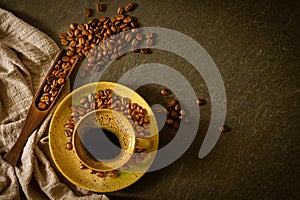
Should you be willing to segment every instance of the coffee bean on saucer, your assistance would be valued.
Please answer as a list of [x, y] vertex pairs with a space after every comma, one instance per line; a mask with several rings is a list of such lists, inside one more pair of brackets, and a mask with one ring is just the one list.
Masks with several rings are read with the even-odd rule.
[[178, 112], [179, 112], [181, 108], [179, 103], [175, 105], [174, 110]]
[[72, 150], [73, 147], [71, 142], [69, 142], [66, 144], [66, 148], [69, 150]]
[[84, 103], [88, 102], [88, 97], [86, 96], [82, 97], [80, 100], [80, 104], [86, 104]]
[[118, 171], [116, 170], [114, 170], [110, 172], [109, 177], [112, 178], [117, 178], [118, 176]]
[[165, 88], [164, 87], [161, 91], [161, 93], [164, 97], [165, 96], [169, 94], [169, 90], [168, 90]]
[[178, 122], [174, 122], [172, 125], [172, 126], [174, 129], [178, 129], [179, 127], [179, 123]]
[[105, 173], [103, 172], [97, 172], [96, 175], [101, 178], [104, 178], [105, 177]]
[[172, 107], [176, 105], [176, 100], [174, 99], [170, 99], [172, 100], [167, 100], [166, 103], [168, 107]]
[[71, 137], [72, 136], [72, 132], [69, 130], [65, 130], [65, 134], [67, 137]]
[[171, 111], [171, 113], [170, 114], [172, 118], [176, 119], [180, 116], [179, 115], [176, 111]]
[[81, 162], [80, 167], [80, 169], [86, 169], [87, 167], [83, 164]]
[[72, 123], [67, 123], [66, 125], [65, 123], [65, 128], [74, 129], [74, 124]]
[[166, 122], [168, 125], [172, 125], [174, 122], [174, 120], [172, 119], [167, 119]]

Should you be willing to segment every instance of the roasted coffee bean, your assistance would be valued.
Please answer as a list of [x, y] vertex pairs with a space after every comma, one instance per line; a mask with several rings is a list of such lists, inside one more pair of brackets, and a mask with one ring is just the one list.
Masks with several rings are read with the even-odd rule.
[[145, 34], [145, 36], [146, 39], [150, 39], [154, 36], [153, 35], [152, 33], [149, 33]]
[[172, 119], [167, 119], [166, 122], [168, 125], [172, 125], [174, 122], [174, 120]]
[[174, 99], [170, 99], [172, 100], [167, 100], [166, 103], [168, 107], [172, 107], [176, 105], [176, 100]]
[[104, 5], [99, 3], [99, 4], [96, 5], [96, 10], [99, 12], [104, 11]]
[[65, 128], [74, 129], [74, 124], [72, 123], [67, 123], [66, 125], [65, 123]]
[[41, 101], [38, 105], [38, 109], [39, 108], [43, 110], [45, 110], [47, 108], [47, 104], [46, 104], [42, 102]]
[[128, 23], [132, 21], [132, 18], [129, 16], [127, 16], [123, 21], [124, 23]]
[[164, 107], [163, 111], [166, 116], [170, 115], [169, 114], [169, 110], [165, 108]]
[[174, 122], [172, 125], [172, 126], [174, 129], [178, 129], [179, 127], [179, 123], [178, 122]]
[[80, 169], [86, 169], [87, 167], [83, 164], [81, 162], [80, 167]]
[[49, 102], [50, 98], [49, 99], [49, 95], [47, 96], [43, 96], [40, 98], [41, 102]]
[[73, 148], [73, 146], [71, 142], [69, 142], [66, 144], [66, 148], [69, 150], [72, 150]]
[[144, 48], [140, 50], [140, 53], [144, 54], [148, 54], [149, 52], [149, 50]]
[[88, 100], [89, 102], [93, 102], [95, 99], [94, 95], [93, 94], [89, 94], [88, 96]]
[[116, 170], [114, 170], [110, 172], [109, 177], [112, 178], [117, 178], [118, 176], [118, 171]]
[[163, 88], [160, 93], [161, 93], [161, 95], [165, 96], [169, 94], [169, 90], [168, 90], [164, 88]]
[[146, 45], [150, 46], [154, 45], [154, 40], [152, 39], [147, 39], [146, 44]]
[[71, 31], [72, 30], [75, 30], [77, 27], [77, 25], [73, 23], [71, 23], [69, 27]]
[[103, 172], [97, 172], [97, 174], [96, 175], [101, 178], [104, 178], [105, 177], [105, 173]]
[[78, 117], [79, 116], [78, 112], [74, 111], [71, 113], [72, 118], [73, 117]]
[[60, 39], [65, 39], [67, 37], [67, 33], [59, 33], [58, 36]]
[[49, 86], [51, 85], [45, 84], [44, 88], [43, 89], [44, 92], [47, 93], [49, 92], [51, 87]]
[[183, 118], [185, 123], [187, 124], [191, 123], [190, 122], [189, 118], [185, 117]]
[[171, 114], [171, 118], [172, 116], [175, 120], [176, 119], [180, 116], [179, 115], [176, 111], [171, 111], [170, 116]]
[[63, 46], [67, 46], [68, 45], [68, 41], [65, 39], [61, 39], [61, 43]]
[[83, 70], [82, 69], [79, 73], [79, 74], [81, 77], [85, 77], [86, 76], [86, 72]]
[[71, 59], [67, 56], [63, 56], [62, 59], [63, 62], [67, 62]]
[[57, 80], [57, 84], [58, 84], [62, 85], [65, 81], [65, 79], [64, 78], [60, 78]]
[[90, 17], [91, 15], [91, 10], [88, 8], [87, 7], [84, 11], [84, 15], [87, 17]]
[[65, 135], [68, 137], [72, 136], [72, 132], [69, 130], [65, 130]]
[[180, 115], [183, 116], [187, 115], [186, 114], [185, 110], [181, 109], [180, 111]]
[[125, 11], [126, 12], [131, 11], [133, 9], [134, 5], [133, 3], [130, 3], [126, 5], [124, 9]]
[[204, 105], [205, 104], [204, 100], [203, 100], [199, 98], [197, 98], [197, 101], [196, 101], [198, 105]]
[[123, 14], [119, 14], [116, 18], [116, 20], [120, 21], [124, 19], [125, 17]]
[[175, 137], [176, 135], [176, 131], [175, 130], [171, 130], [169, 133], [170, 138], [171, 137]]
[[140, 34], [136, 34], [136, 39], [140, 41], [143, 40], [143, 36]]
[[222, 132], [228, 132], [232, 129], [227, 125], [223, 125], [223, 126], [219, 128], [220, 132], [224, 133]]
[[124, 13], [124, 9], [121, 7], [120, 6], [117, 10], [118, 15], [119, 14], [123, 14]]

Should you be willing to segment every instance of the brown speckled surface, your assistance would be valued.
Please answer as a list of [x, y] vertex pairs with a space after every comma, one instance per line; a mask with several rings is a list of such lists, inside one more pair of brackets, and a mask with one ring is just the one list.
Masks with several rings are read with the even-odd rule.
[[[105, 76], [106, 80], [116, 81], [125, 72], [138, 64], [152, 62], [160, 62], [180, 71], [188, 79], [198, 95], [208, 101], [207, 105], [201, 107], [200, 129], [194, 142], [185, 154], [171, 165], [158, 171], [148, 173], [133, 185], [123, 190], [109, 194], [114, 199], [240, 199], [299, 199], [300, 195], [300, 136], [299, 132], [300, 124], [300, 103], [299, 99], [300, 89], [300, 64], [299, 60], [300, 50], [300, 12], [300, 1], [273, 1], [269, 0], [257, 1], [223, 1], [219, 0], [203, 1], [189, 0], [185, 1], [157, 0], [148, 1], [142, 0], [136, 0], [139, 7], [131, 14], [137, 18], [142, 26], [163, 27], [176, 30], [193, 38], [205, 48], [214, 60], [218, 67], [223, 78], [227, 94], [228, 109], [226, 121], [233, 128], [231, 132], [223, 134], [212, 152], [206, 158], [199, 160], [198, 154], [201, 143], [207, 130], [210, 117], [210, 107], [207, 88], [201, 78], [185, 60], [166, 52], [156, 50], [150, 55], [140, 55], [131, 53], [114, 62]], [[56, 41], [58, 32], [66, 32], [70, 22], [82, 23], [88, 20], [82, 15], [85, 8], [94, 8], [99, 1], [87, 0], [83, 1], [67, 0], [63, 1], [55, 0], [44, 1], [30, 0], [13, 1], [9, 0], [1, 0], [0, 7], [8, 10], [46, 33]], [[115, 16], [117, 7], [126, 5], [129, 1], [121, 0], [103, 1], [107, 6], [107, 10], [102, 14], [108, 16]], [[158, 86], [147, 92], [141, 90], [142, 96], [149, 97], [157, 93]], [[96, 13], [95, 17], [100, 17], [100, 13]]]

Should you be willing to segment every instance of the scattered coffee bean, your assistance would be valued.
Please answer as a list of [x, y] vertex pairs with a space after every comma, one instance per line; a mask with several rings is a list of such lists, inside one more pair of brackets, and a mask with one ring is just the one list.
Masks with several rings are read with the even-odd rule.
[[166, 122], [168, 125], [172, 125], [174, 122], [174, 120], [172, 119], [167, 119]]
[[205, 103], [205, 101], [199, 98], [197, 98], [197, 101], [196, 101], [198, 105], [204, 105]]
[[147, 39], [151, 39], [153, 37], [153, 33], [148, 33], [146, 34], [145, 35], [146, 40]]
[[144, 54], [148, 54], [149, 52], [149, 50], [144, 48], [140, 50], [140, 53]]
[[121, 7], [120, 6], [117, 10], [117, 13], [120, 14], [124, 14], [124, 9]]
[[222, 133], [224, 132], [228, 132], [232, 130], [231, 129], [228, 125], [223, 125], [223, 126], [219, 128]]
[[134, 5], [133, 3], [130, 3], [126, 5], [124, 9], [126, 12], [131, 11], [133, 9]]
[[147, 39], [146, 44], [149, 46], [153, 46], [154, 45], [154, 41], [151, 37], [151, 39]]
[[183, 118], [185, 123], [188, 124], [190, 124], [190, 121], [188, 117], [185, 117]]
[[104, 11], [104, 5], [99, 3], [99, 4], [96, 5], [96, 9], [99, 13], [100, 12]]
[[87, 7], [84, 11], [84, 15], [87, 17], [90, 17], [91, 15], [91, 10], [88, 8]]

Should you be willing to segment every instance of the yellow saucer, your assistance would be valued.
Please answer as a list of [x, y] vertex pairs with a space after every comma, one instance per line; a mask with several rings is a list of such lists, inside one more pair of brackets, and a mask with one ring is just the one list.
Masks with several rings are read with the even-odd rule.
[[[158, 128], [156, 120], [150, 107], [147, 103], [141, 96], [131, 89], [119, 84], [110, 82], [97, 82], [88, 84], [77, 89], [65, 97], [63, 101], [58, 106], [51, 120], [49, 131], [49, 146], [52, 158], [53, 158], [54, 162], [59, 170], [68, 180], [82, 188], [91, 191], [104, 193], [119, 190], [129, 186], [141, 178], [151, 165], [155, 157], [158, 146]], [[95, 174], [90, 174], [90, 170], [86, 169], [80, 169], [80, 162], [75, 153], [72, 151], [66, 149], [66, 143], [70, 140], [65, 135], [64, 131], [66, 130], [64, 126], [67, 123], [70, 116], [70, 108], [74, 102], [74, 106], [80, 105], [79, 101], [82, 96], [86, 96], [90, 93], [95, 93], [99, 90], [103, 90], [108, 89], [114, 90], [117, 95], [131, 99], [131, 102], [136, 103], [146, 109], [150, 119], [150, 132], [152, 133], [153, 143], [152, 148], [148, 149], [149, 153], [145, 160], [141, 161], [143, 163], [138, 163], [138, 172], [132, 172], [120, 171], [118, 178], [110, 178], [109, 176], [102, 178], [99, 177]]]

